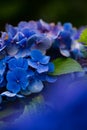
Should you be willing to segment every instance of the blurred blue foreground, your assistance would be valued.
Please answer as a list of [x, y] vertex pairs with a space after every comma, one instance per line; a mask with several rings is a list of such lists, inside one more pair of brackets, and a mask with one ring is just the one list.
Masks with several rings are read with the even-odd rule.
[[28, 97], [14, 102], [12, 101], [8, 104], [7, 102], [3, 104], [0, 107], [1, 111], [0, 112], [0, 130], [87, 130], [87, 75], [86, 75], [75, 73], [76, 74], [71, 74], [59, 76], [57, 81], [55, 83], [51, 84], [47, 84], [42, 93], [33, 95], [31, 95]]

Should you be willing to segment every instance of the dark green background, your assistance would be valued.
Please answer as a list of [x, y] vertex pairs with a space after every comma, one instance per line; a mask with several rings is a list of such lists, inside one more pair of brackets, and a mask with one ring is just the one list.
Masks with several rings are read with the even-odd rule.
[[87, 24], [87, 0], [68, 0], [62, 1], [64, 0], [35, 0], [6, 0], [8, 1], [3, 0], [1, 1], [0, 2], [0, 30], [3, 30], [6, 23], [11, 23], [9, 24], [17, 25], [18, 22], [24, 20], [28, 21], [29, 20], [37, 20], [42, 18], [44, 20], [48, 22], [53, 22], [57, 23], [59, 21], [63, 22], [61, 23], [68, 22], [72, 22], [74, 26], [78, 27]]

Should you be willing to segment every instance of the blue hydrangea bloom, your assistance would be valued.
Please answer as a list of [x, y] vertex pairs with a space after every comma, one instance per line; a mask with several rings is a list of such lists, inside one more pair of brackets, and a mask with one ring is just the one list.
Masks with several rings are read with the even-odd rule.
[[[43, 89], [44, 85], [44, 83], [48, 82], [52, 83], [56, 81], [57, 77], [48, 75], [50, 72], [54, 72], [54, 65], [50, 60], [54, 60], [58, 57], [62, 56], [69, 57], [71, 56], [72, 58], [76, 59], [80, 58], [84, 56], [83, 53], [84, 49], [86, 49], [82, 44], [77, 42], [78, 36], [80, 36], [81, 32], [76, 32], [76, 29], [72, 27], [72, 23], [66, 23], [63, 25], [60, 23], [57, 24], [53, 23], [48, 24], [42, 20], [38, 20], [40, 21], [31, 21], [27, 22], [23, 21], [18, 24], [18, 26], [14, 27], [11, 25], [6, 24], [6, 32], [1, 32], [0, 42], [0, 89], [2, 88], [1, 87], [6, 87], [13, 95], [17, 93], [21, 93], [22, 92], [26, 94], [32, 93], [39, 92]], [[46, 56], [46, 54], [48, 55], [50, 56]], [[4, 89], [1, 90], [2, 92]], [[50, 58], [51, 55], [51, 59]]]
[[[43, 55], [39, 50], [33, 50], [32, 52], [31, 50], [30, 57], [32, 57], [28, 60], [28, 64], [32, 67], [36, 69], [38, 73], [41, 73], [49, 71], [49, 63], [50, 57], [48, 56]], [[50, 67], [51, 69], [51, 65], [50, 63]], [[53, 66], [53, 65], [52, 64], [52, 66]], [[52, 67], [52, 69], [53, 69], [53, 68]]]
[[61, 48], [70, 49], [71, 48], [72, 40], [70, 33], [66, 31], [61, 31], [58, 36], [57, 40], [58, 40], [59, 47]]
[[11, 71], [10, 70], [7, 74], [7, 83], [8, 81], [7, 85], [7, 89], [14, 93], [17, 93], [21, 90], [25, 90], [29, 83], [26, 71], [25, 70], [20, 68], [16, 68], [15, 70]]
[[54, 44], [54, 48], [58, 48], [59, 49], [61, 54], [64, 56], [69, 57], [71, 55], [70, 50], [71, 52], [71, 47], [73, 43], [76, 32], [76, 29], [72, 28], [72, 24], [70, 23], [65, 23], [62, 28], [58, 30], [58, 33], [56, 37], [55, 36]]
[[12, 59], [8, 61], [8, 65], [10, 70], [14, 70], [16, 68], [21, 68], [25, 70], [29, 69], [28, 68], [28, 63], [27, 59], [23, 58], [17, 58], [19, 59], [13, 58]]

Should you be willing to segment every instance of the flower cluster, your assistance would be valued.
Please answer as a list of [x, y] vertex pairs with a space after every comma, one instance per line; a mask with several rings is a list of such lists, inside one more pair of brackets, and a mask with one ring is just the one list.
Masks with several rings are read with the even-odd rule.
[[5, 32], [1, 32], [0, 45], [0, 93], [1, 97], [4, 96], [12, 97], [16, 96], [18, 97], [22, 97], [22, 95], [28, 95], [32, 93], [36, 93], [41, 91], [43, 89], [45, 82], [55, 82], [57, 78], [48, 74], [54, 72], [55, 68], [54, 64], [52, 62], [52, 57], [53, 55], [54, 59], [59, 56], [68, 57], [72, 57], [76, 58], [82, 56], [81, 49], [82, 48], [84, 47], [81, 43], [77, 42], [76, 35], [78, 35], [78, 31], [74, 27], [73, 29], [72, 24], [66, 22], [63, 26], [61, 23], [56, 24], [52, 23], [49, 24], [43, 21], [44, 20], [40, 20], [38, 21], [20, 22], [17, 27], [7, 24], [6, 26], [6, 30]]

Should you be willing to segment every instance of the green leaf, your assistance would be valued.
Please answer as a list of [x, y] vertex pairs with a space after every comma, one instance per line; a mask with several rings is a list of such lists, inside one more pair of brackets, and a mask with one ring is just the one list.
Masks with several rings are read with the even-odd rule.
[[55, 66], [55, 69], [53, 73], [51, 73], [49, 74], [56, 76], [54, 75], [58, 75], [65, 74], [75, 72], [83, 71], [83, 70], [79, 63], [76, 61], [70, 58], [59, 58], [53, 61], [53, 62]]
[[84, 45], [86, 45], [87, 47], [87, 28], [83, 30], [78, 41], [84, 43]]

